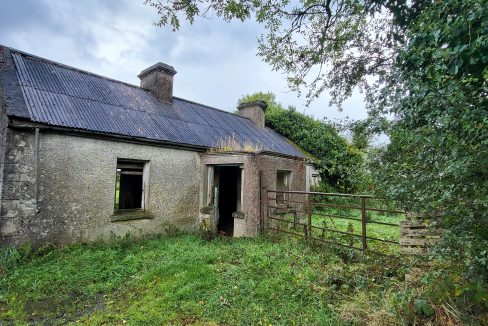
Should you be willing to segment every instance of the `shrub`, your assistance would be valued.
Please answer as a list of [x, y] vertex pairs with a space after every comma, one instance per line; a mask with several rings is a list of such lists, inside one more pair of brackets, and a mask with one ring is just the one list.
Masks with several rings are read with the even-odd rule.
[[298, 112], [293, 107], [285, 108], [277, 102], [274, 94], [268, 93], [256, 93], [242, 97], [241, 102], [245, 102], [259, 100], [266, 102], [267, 106], [265, 113], [266, 125], [289, 139], [301, 149], [305, 151], [307, 156], [311, 156], [314, 165], [319, 169], [322, 179], [326, 181], [335, 190], [332, 192], [352, 192], [361, 191], [364, 186], [364, 163], [363, 152], [353, 145], [340, 135], [334, 125], [324, 120], [318, 120], [312, 117]]

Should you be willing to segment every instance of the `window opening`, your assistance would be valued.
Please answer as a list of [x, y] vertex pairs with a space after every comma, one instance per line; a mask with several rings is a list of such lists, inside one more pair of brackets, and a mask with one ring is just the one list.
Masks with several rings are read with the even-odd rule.
[[117, 164], [115, 198], [115, 211], [124, 210], [144, 210], [144, 167], [145, 163], [141, 162], [118, 160]]
[[277, 192], [276, 194], [277, 204], [285, 204], [285, 200], [287, 200], [288, 196], [288, 194], [282, 193], [279, 192], [282, 191], [289, 191], [290, 189], [291, 173], [290, 171], [277, 171], [277, 175], [276, 188]]

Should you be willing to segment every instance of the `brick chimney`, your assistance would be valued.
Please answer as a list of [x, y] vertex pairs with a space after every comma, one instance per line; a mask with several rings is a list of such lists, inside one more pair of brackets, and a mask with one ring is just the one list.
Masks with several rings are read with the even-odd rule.
[[267, 106], [265, 102], [261, 101], [254, 101], [250, 102], [242, 103], [237, 107], [240, 116], [245, 117], [249, 119], [259, 128], [264, 128], [265, 124], [265, 115], [264, 111]]
[[176, 73], [176, 70], [171, 66], [160, 62], [148, 68], [143, 70], [138, 76], [140, 80], [140, 87], [148, 91], [160, 101], [171, 102], [173, 101], [173, 77]]

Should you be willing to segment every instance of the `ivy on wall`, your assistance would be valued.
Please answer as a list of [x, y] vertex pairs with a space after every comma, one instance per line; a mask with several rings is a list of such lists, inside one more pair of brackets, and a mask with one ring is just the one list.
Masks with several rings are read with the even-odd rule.
[[296, 111], [294, 107], [285, 108], [277, 102], [274, 94], [259, 92], [242, 97], [239, 103], [260, 100], [266, 102], [267, 106], [265, 113], [266, 125], [286, 137], [304, 151], [311, 161], [320, 171], [322, 179], [326, 181], [321, 190], [334, 190], [342, 192], [354, 192], [363, 190], [364, 186], [363, 170], [364, 162], [363, 152], [342, 137], [334, 126], [328, 122], [319, 120]]

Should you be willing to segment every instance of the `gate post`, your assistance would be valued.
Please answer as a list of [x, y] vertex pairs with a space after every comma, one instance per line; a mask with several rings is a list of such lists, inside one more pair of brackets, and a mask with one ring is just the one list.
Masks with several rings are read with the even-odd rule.
[[311, 206], [312, 202], [311, 193], [308, 193], [308, 198], [307, 202], [308, 210], [308, 236], [311, 237], [312, 237], [312, 208]]
[[366, 215], [366, 198], [363, 196], [361, 196], [361, 212], [362, 232], [362, 250], [366, 252], [367, 246], [366, 227], [367, 220]]
[[[265, 206], [267, 210], [268, 202], [268, 194], [267, 189], [263, 193], [264, 188], [263, 183], [263, 172], [261, 169], [259, 172], [259, 203], [260, 225], [260, 234], [264, 234], [266, 226], [265, 225], [266, 221]], [[263, 196], [267, 196], [264, 199]]]
[[263, 207], [261, 211], [262, 211], [262, 225], [263, 233], [267, 231], [267, 224], [269, 223], [269, 219], [268, 218], [270, 213], [268, 212], [270, 211], [269, 204], [269, 194], [268, 189], [265, 189], [264, 196]]

